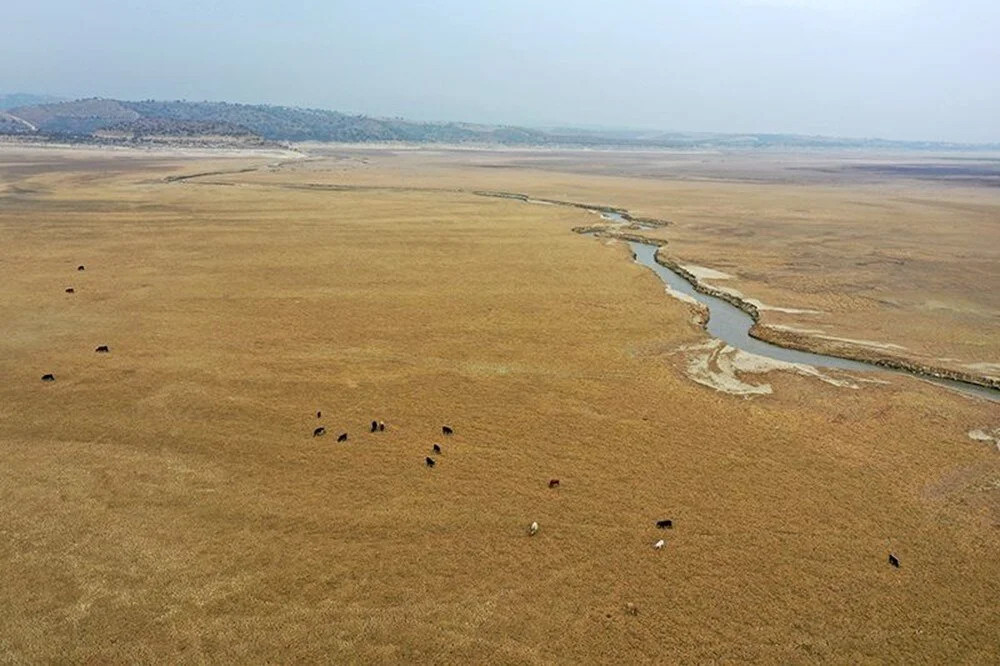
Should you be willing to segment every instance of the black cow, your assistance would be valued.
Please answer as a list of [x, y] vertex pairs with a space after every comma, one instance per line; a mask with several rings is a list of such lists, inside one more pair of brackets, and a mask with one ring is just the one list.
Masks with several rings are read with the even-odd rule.
[[96, 353], [109, 353], [109, 347], [106, 345], [99, 345], [95, 350]]
[[560, 483], [559, 479], [550, 479], [548, 486], [550, 489], [559, 487]]
[[77, 268], [78, 271], [83, 271], [85, 270], [85, 266], [83, 265], [79, 265]]
[[888, 561], [890, 565], [896, 568], [900, 568], [900, 563], [898, 559], [894, 554], [890, 553], [888, 556]]
[[48, 382], [55, 381], [55, 376], [52, 374], [44, 374], [41, 379], [44, 381]]
[[446, 425], [442, 425], [442, 431], [443, 435], [451, 435], [453, 434], [453, 430], [450, 426]]
[[656, 522], [656, 527], [662, 529], [672, 529], [673, 525], [671, 519], [663, 519], [665, 520], [660, 520]]
[[381, 421], [379, 421], [378, 426], [378, 428], [380, 432], [384, 432], [385, 430], [385, 423]]
[[322, 414], [321, 415], [321, 411], [317, 411], [316, 414], [316, 418], [321, 418]]
[[438, 444], [434, 444], [432, 448], [434, 453], [439, 454], [441, 453], [441, 448]]
[[314, 429], [313, 434], [314, 437], [325, 435], [326, 433], [325, 427], [320, 426]]
[[65, 291], [65, 293], [69, 293], [70, 294], [75, 293], [75, 289], [73, 288], [66, 288]]
[[427, 467], [432, 468], [435, 466], [436, 462], [433, 458], [429, 457], [425, 457], [425, 463]]
[[338, 442], [342, 442], [347, 441], [348, 437], [348, 433], [342, 433], [338, 436], [337, 440]]
[[370, 432], [374, 433], [377, 432], [378, 428], [378, 422], [374, 420], [371, 423], [371, 428]]

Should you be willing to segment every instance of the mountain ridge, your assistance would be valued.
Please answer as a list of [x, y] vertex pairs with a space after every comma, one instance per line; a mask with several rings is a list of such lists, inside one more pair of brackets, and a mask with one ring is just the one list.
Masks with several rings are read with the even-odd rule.
[[[767, 149], [776, 148], [831, 149], [877, 148], [881, 149], [982, 151], [1000, 150], [1000, 144], [971, 144], [950, 142], [847, 138], [777, 133], [660, 132], [653, 130], [599, 130], [564, 127], [546, 129], [461, 122], [425, 122], [347, 114], [331, 110], [275, 105], [179, 100], [151, 100], [131, 101], [94, 97], [68, 101], [50, 101], [0, 109], [0, 134], [38, 139], [125, 143], [212, 140], [225, 136], [225, 140], [257, 144], [315, 141], [356, 143], [381, 142], [440, 144], [490, 144], [514, 146], [556, 146], [685, 149]], [[0, 100], [24, 98], [47, 99], [40, 96], [0, 95]]]

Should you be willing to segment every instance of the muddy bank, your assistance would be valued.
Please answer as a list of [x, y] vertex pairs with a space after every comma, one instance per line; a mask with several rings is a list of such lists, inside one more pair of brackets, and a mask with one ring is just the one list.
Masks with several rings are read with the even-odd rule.
[[598, 237], [635, 242], [661, 247], [666, 245], [667, 241], [662, 239], [648, 238], [640, 235], [625, 231], [611, 230], [605, 225], [591, 225], [589, 226], [575, 227], [571, 230], [576, 233]]
[[655, 227], [665, 227], [670, 225], [670, 221], [652, 218], [631, 215], [626, 209], [610, 206], [535, 197], [519, 193], [495, 191], [475, 191], [471, 193], [478, 196], [511, 199], [528, 203], [540, 203], [578, 208], [599, 213], [609, 213], [614, 214], [631, 223], [640, 224]]
[[929, 365], [906, 357], [846, 343], [829, 340], [791, 331], [777, 329], [758, 323], [751, 330], [751, 335], [757, 338], [780, 346], [807, 351], [854, 360], [881, 367], [908, 372], [912, 374], [943, 379], [947, 379], [994, 389], [1000, 389], [1000, 381], [996, 378]]

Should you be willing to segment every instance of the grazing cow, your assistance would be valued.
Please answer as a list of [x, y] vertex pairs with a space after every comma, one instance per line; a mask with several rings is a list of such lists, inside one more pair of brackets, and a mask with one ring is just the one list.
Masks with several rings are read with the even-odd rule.
[[434, 444], [432, 448], [434, 453], [439, 454], [441, 453], [441, 448], [438, 444]]
[[85, 266], [83, 265], [79, 265], [77, 268], [78, 271], [83, 271], [85, 270]]
[[665, 520], [660, 520], [656, 522], [656, 527], [662, 529], [672, 529], [673, 525], [671, 519], [663, 519]]
[[321, 411], [317, 411], [316, 414], [316, 418], [321, 418]]
[[378, 426], [378, 428], [380, 432], [384, 432], [385, 430], [385, 423], [381, 421], [379, 421]]
[[370, 432], [373, 433], [377, 432], [378, 428], [378, 422], [374, 420], [371, 423], [371, 428]]
[[70, 294], [75, 293], [75, 289], [71, 287], [72, 288], [67, 288], [65, 289], [65, 293], [69, 293]]
[[445, 435], [451, 435], [453, 434], [453, 430], [450, 426], [446, 425], [445, 425], [443, 426], [442, 427], [442, 433]]
[[320, 426], [320, 427], [315, 428], [313, 432], [313, 437], [317, 437], [320, 436], [325, 435], [326, 432], [325, 427]]
[[107, 353], [110, 351], [108, 346], [106, 345], [99, 345], [95, 350], [96, 353]]
[[539, 530], [539, 526], [536, 520], [529, 527], [528, 532], [529, 536], [534, 536]]
[[427, 467], [432, 468], [435, 466], [436, 462], [433, 458], [429, 457], [425, 457], [425, 463]]
[[900, 563], [898, 559], [894, 554], [890, 553], [888, 559], [889, 564], [896, 568], [900, 568]]
[[41, 377], [42, 381], [50, 382], [55, 380], [55, 378], [53, 374], [45, 374]]
[[338, 442], [342, 442], [347, 441], [349, 435], [345, 432], [340, 434], [337, 439]]
[[659, 539], [654, 545], [654, 549], [659, 550], [664, 546], [665, 542], [663, 539]]
[[550, 479], [548, 486], [550, 489], [559, 487], [560, 483], [559, 479]]

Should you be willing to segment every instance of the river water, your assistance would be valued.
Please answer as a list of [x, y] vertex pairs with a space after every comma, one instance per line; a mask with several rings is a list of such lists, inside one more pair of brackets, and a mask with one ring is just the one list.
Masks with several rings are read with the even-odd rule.
[[[909, 375], [954, 390], [995, 401], [1000, 401], [1000, 390], [953, 380], [932, 377], [897, 369], [892, 369], [863, 362], [782, 347], [750, 336], [749, 331], [755, 322], [750, 315], [726, 301], [697, 291], [687, 279], [655, 260], [657, 245], [632, 241], [628, 242], [637, 262], [653, 271], [659, 278], [673, 290], [688, 295], [706, 306], [709, 311], [707, 330], [709, 334], [734, 348], [782, 361], [857, 372], [870, 372], [877, 371]], [[616, 223], [628, 222], [619, 214], [606, 212], [601, 214], [603, 218]]]

